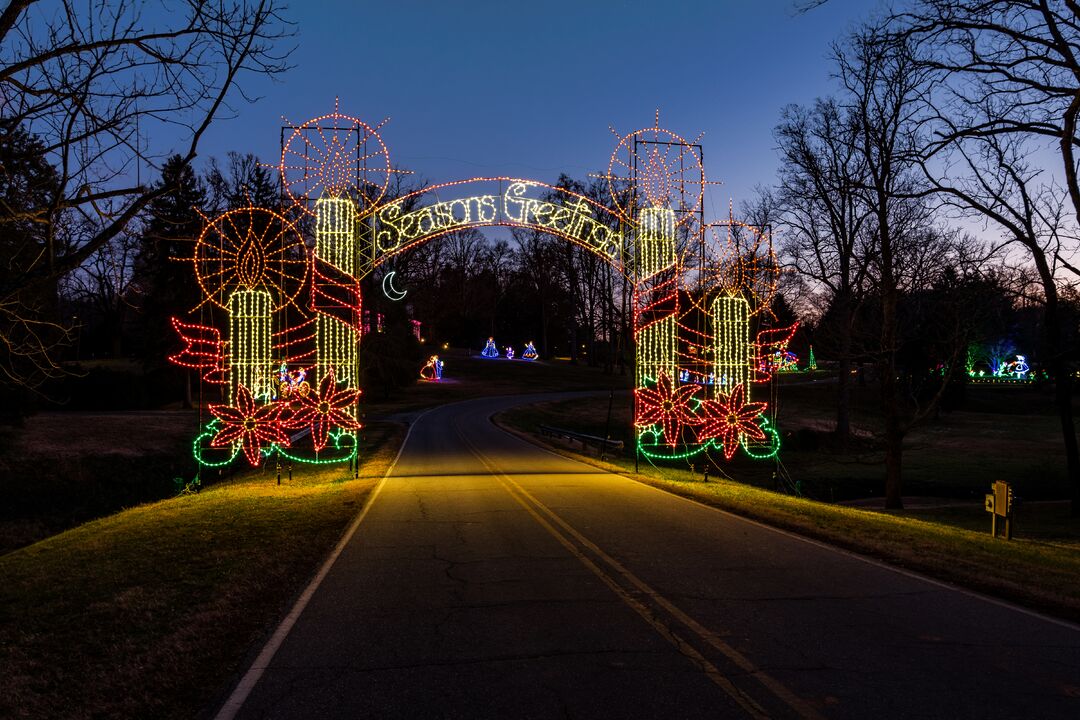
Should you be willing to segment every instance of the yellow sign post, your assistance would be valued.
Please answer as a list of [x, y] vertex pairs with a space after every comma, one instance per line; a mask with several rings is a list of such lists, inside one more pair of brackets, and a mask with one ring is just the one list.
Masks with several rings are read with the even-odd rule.
[[1011, 524], [1014, 501], [1011, 485], [1005, 481], [995, 481], [992, 486], [991, 492], [985, 496], [985, 510], [991, 513], [992, 520], [991, 531], [993, 536], [997, 537], [997, 521], [999, 517], [1004, 518], [1004, 531], [1005, 539], [1011, 539]]

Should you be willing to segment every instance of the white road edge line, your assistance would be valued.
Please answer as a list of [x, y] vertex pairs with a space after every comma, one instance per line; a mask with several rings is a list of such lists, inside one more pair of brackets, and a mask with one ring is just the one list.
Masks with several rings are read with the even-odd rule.
[[494, 421], [494, 415], [506, 409], [494, 411], [489, 417], [489, 422], [501, 431], [514, 436], [554, 456], [591, 468], [596, 471], [617, 476], [670, 497], [676, 498], [729, 517], [830, 551], [850, 557], [865, 563], [915, 579], [948, 590], [972, 597], [1073, 631], [1080, 632], [1080, 625], [1044, 614], [989, 595], [955, 585], [842, 548], [746, 517], [731, 512], [682, 495], [664, 490], [621, 473], [608, 470], [563, 455], [530, 439], [507, 430]]
[[382, 488], [395, 468], [418, 420], [435, 408], [429, 408], [413, 418], [394, 460], [369, 496], [363, 507], [324, 562], [318, 572], [301, 594], [289, 612], [279, 625], [215, 716], [215, 720], [232, 720], [240, 710], [283, 642], [345, 547], [350, 541], [377, 498]]

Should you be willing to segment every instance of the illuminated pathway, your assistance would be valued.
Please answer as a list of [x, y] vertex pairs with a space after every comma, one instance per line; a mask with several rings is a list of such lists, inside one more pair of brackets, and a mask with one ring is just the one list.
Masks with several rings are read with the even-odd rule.
[[417, 420], [393, 475], [385, 482], [358, 528], [261, 674], [250, 672], [220, 717], [244, 701], [237, 718], [676, 718], [813, 717], [1080, 718], [1080, 630], [901, 573], [728, 515], [543, 451], [492, 426], [486, 417], [515, 401], [504, 398], [465, 402], [436, 409]]

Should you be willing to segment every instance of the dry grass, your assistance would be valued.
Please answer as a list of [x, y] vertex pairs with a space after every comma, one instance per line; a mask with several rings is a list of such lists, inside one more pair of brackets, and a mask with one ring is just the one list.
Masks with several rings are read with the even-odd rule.
[[218, 701], [242, 667], [247, 651], [286, 610], [359, 509], [397, 451], [402, 433], [396, 426], [370, 427], [368, 449], [359, 479], [352, 479], [343, 465], [296, 472], [293, 482], [277, 486], [271, 474], [252, 473], [194, 494], [137, 507], [89, 523], [0, 557], [0, 668], [0, 716], [16, 718], [191, 718]]
[[192, 431], [197, 425], [196, 411], [131, 411], [127, 412], [49, 412], [37, 414], [26, 419], [25, 427], [11, 441], [10, 452], [14, 455], [67, 456], [100, 454], [104, 450], [117, 455], [143, 456], [156, 453], [172, 453], [189, 445]]

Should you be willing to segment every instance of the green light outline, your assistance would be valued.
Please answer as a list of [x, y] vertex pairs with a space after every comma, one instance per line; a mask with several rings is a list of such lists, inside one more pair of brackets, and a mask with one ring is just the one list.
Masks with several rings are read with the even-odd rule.
[[241, 450], [241, 443], [233, 443], [233, 453], [227, 460], [219, 462], [211, 462], [203, 459], [203, 449], [200, 442], [203, 438], [216, 435], [218, 431], [217, 426], [219, 420], [216, 418], [208, 423], [203, 432], [196, 436], [193, 442], [193, 456], [199, 465], [206, 467], [217, 468], [224, 467], [232, 463]]
[[330, 459], [322, 458], [306, 458], [292, 455], [276, 444], [271, 445], [270, 449], [266, 451], [268, 457], [272, 452], [276, 451], [283, 457], [291, 461], [312, 465], [324, 465], [350, 461], [358, 456], [358, 441], [354, 434], [339, 430], [335, 436], [335, 430], [331, 430], [329, 434], [334, 440], [335, 449], [340, 450], [343, 437], [352, 438], [349, 455], [343, 457]]

